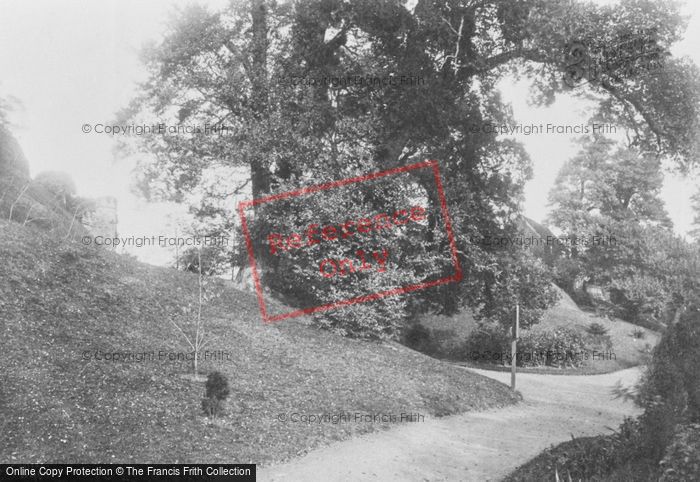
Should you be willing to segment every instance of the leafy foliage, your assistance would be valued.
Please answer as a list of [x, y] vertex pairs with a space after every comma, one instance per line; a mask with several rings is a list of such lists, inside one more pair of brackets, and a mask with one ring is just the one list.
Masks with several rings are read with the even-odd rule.
[[550, 203], [556, 207], [551, 216], [552, 223], [567, 233], [573, 235], [596, 234], [594, 226], [602, 220], [610, 219], [618, 222], [631, 220], [644, 222], [662, 226], [669, 226], [670, 222], [660, 197], [660, 192], [663, 182], [659, 159], [651, 154], [641, 152], [636, 148], [619, 148], [616, 152], [612, 152], [613, 142], [601, 136], [595, 135], [582, 138], [582, 149], [574, 158], [565, 163], [558, 175], [555, 186], [550, 193]]
[[[346, 301], [364, 295], [378, 293], [430, 279], [435, 279], [452, 264], [446, 249], [444, 254], [435, 252], [434, 245], [445, 242], [440, 228], [431, 229], [427, 224], [410, 223], [388, 229], [372, 231], [371, 235], [355, 234], [346, 239], [339, 238], [332, 242], [321, 242], [299, 249], [272, 253], [271, 244], [266, 237], [270, 233], [293, 233], [304, 232], [308, 226], [316, 225], [318, 230], [323, 226], [342, 223], [347, 219], [359, 219], [367, 213], [386, 212], [392, 213], [399, 209], [410, 208], [411, 202], [420, 192], [413, 187], [388, 180], [369, 186], [362, 183], [354, 185], [349, 189], [333, 189], [296, 199], [289, 199], [272, 203], [257, 212], [252, 227], [256, 258], [265, 259], [268, 270], [275, 275], [268, 278], [268, 285], [289, 303], [299, 308], [313, 307]], [[355, 304], [314, 317], [314, 321], [320, 326], [348, 336], [385, 339], [396, 337], [408, 316], [409, 300], [402, 296], [392, 296], [365, 303]], [[320, 267], [322, 260], [339, 260], [348, 259], [354, 263], [354, 272], [324, 276]], [[367, 271], [359, 271], [358, 250], [363, 250], [373, 267]], [[386, 264], [382, 268], [373, 258], [376, 253], [386, 258]], [[330, 169], [325, 175], [332, 176]]]
[[694, 307], [682, 315], [681, 320], [666, 332], [654, 352], [653, 360], [640, 391], [640, 401], [648, 409], [643, 416], [644, 423], [649, 426], [650, 442], [647, 448], [654, 460], [659, 460], [673, 433], [675, 425], [682, 421], [696, 422], [700, 420], [700, 379], [696, 376], [700, 365], [700, 312]]
[[[475, 8], [457, 0], [419, 1], [413, 10], [391, 0], [347, 2], [337, 0], [288, 3], [255, 0], [248, 3], [233, 2], [217, 13], [202, 7], [188, 7], [176, 16], [166, 37], [143, 54], [152, 75], [134, 101], [118, 118], [127, 123], [147, 115], [167, 125], [226, 125], [224, 136], [201, 132], [122, 139], [124, 153], [142, 153], [139, 184], [146, 195], [193, 203], [198, 216], [230, 231], [235, 219], [225, 207], [247, 184], [254, 199], [287, 188], [300, 188], [320, 179], [336, 180], [351, 172], [371, 172], [428, 158], [439, 159], [465, 277], [463, 284], [441, 286], [416, 295], [412, 309], [450, 314], [467, 305], [483, 312], [482, 316], [502, 319], [515, 296], [520, 294], [525, 323], [532, 324], [552, 298], [547, 283], [526, 282], [545, 277], [540, 268], [521, 255], [502, 254], [468, 243], [471, 235], [512, 235], [531, 166], [522, 145], [470, 127], [488, 122], [500, 124], [513, 120], [494, 87], [507, 72], [533, 79], [533, 101], [546, 104], [565, 88], [561, 55], [568, 43], [579, 39], [613, 45], [640, 28], [657, 31], [649, 45], [664, 51], [680, 39], [685, 23], [674, 3], [626, 0], [616, 7], [564, 0], [511, 2], [489, 1]], [[634, 186], [638, 178], [650, 173], [659, 158], [670, 158], [682, 167], [695, 162], [698, 77], [693, 65], [672, 59], [658, 69], [592, 79], [576, 92], [598, 99], [600, 119], [622, 119], [634, 134], [633, 154], [620, 153], [631, 174], [621, 182], [619, 192]], [[409, 74], [422, 78], [423, 83], [390, 88], [350, 82], [332, 86], [319, 82], [295, 82], [291, 79], [398, 77]], [[632, 213], [659, 211], [642, 188], [633, 200], [622, 201]], [[428, 175], [413, 177], [427, 197], [429, 211], [437, 212], [440, 205]], [[239, 175], [227, 177], [225, 189], [212, 189], [211, 178], [222, 171]], [[265, 286], [274, 284], [269, 258], [260, 261]], [[366, 308], [350, 310], [351, 326], [360, 327]], [[388, 309], [377, 303], [378, 319], [401, 307], [401, 300]], [[435, 242], [425, 259], [438, 258], [444, 246]], [[506, 277], [516, 278], [520, 287], [509, 286]], [[411, 279], [422, 272], [402, 272]], [[383, 320], [379, 325], [392, 326], [396, 321]], [[682, 116], [676, 107], [684, 99]], [[340, 320], [325, 320], [332, 326]]]
[[[585, 359], [584, 352], [587, 348], [584, 339], [575, 329], [558, 327], [551, 330], [525, 330], [518, 340], [516, 366], [531, 367], [575, 368], [582, 366]], [[494, 364], [510, 364], [511, 342], [510, 334], [497, 324], [482, 324], [479, 329], [473, 332], [466, 341], [462, 350], [461, 359], [484, 360]]]
[[659, 482], [679, 482], [691, 480], [698, 480], [700, 477], [700, 423], [680, 425], [677, 430], [660, 463], [662, 473]]
[[462, 359], [476, 358], [476, 354], [479, 354], [479, 359], [487, 358], [493, 354], [491, 358], [492, 363], [503, 363], [503, 354], [510, 352], [511, 337], [503, 328], [500, 324], [494, 323], [482, 323], [466, 340], [461, 355]]
[[551, 221], [573, 239], [587, 242], [569, 246], [565, 257], [556, 263], [556, 278], [576, 297], [574, 286], [588, 283], [601, 286], [609, 295], [615, 315], [638, 324], [652, 326], [667, 322], [681, 309], [695, 299], [700, 279], [700, 251], [697, 245], [690, 244], [672, 233], [669, 220], [659, 196], [663, 181], [659, 158], [630, 147], [613, 153], [611, 142], [603, 138], [584, 139], [582, 151], [562, 168], [550, 196], [553, 207]]
[[526, 250], [522, 249], [511, 253], [503, 254], [499, 264], [499, 269], [492, 275], [486, 278], [484, 298], [482, 307], [477, 313], [480, 318], [487, 317], [498, 321], [505, 327], [509, 327], [513, 322], [515, 314], [515, 304], [521, 304], [520, 323], [521, 328], [527, 328], [537, 323], [546, 309], [554, 304], [560, 298], [551, 283], [551, 276], [545, 265]]
[[550, 331], [539, 330], [526, 332], [520, 339], [518, 345], [519, 356], [517, 361], [519, 366], [547, 366], [559, 368], [572, 368], [581, 366], [585, 358], [584, 352], [587, 348], [583, 337], [575, 330], [571, 328], [557, 328]]

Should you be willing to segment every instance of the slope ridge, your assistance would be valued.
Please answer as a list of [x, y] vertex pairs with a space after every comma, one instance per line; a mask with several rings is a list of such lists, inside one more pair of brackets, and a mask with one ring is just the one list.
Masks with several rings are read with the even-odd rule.
[[[53, 238], [41, 231], [0, 220], [0, 425], [4, 434], [0, 443], [0, 460], [7, 462], [221, 462], [225, 461], [256, 462], [285, 459], [328, 442], [389, 426], [385, 423], [293, 423], [280, 421], [280, 414], [316, 414], [345, 412], [384, 413], [418, 412], [430, 417], [510, 404], [518, 400], [506, 386], [391, 343], [385, 344], [346, 339], [308, 326], [308, 321], [301, 319], [275, 324], [261, 323], [256, 300], [251, 294], [238, 291], [222, 280], [216, 280], [211, 288], [222, 295], [203, 311], [211, 341], [206, 350], [227, 355], [201, 361], [202, 371], [220, 370], [230, 379], [231, 395], [226, 414], [212, 422], [201, 415], [200, 402], [204, 390], [201, 381], [187, 376], [190, 362], [159, 359], [159, 353], [186, 353], [187, 346], [169, 321], [174, 317], [184, 323], [183, 308], [197, 303], [197, 275], [142, 264], [128, 257], [68, 240]], [[137, 354], [154, 353], [155, 359], [137, 358]]]

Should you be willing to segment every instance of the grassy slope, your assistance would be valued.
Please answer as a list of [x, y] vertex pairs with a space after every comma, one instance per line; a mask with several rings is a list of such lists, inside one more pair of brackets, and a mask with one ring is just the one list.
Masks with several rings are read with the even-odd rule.
[[51, 238], [14, 223], [0, 222], [0, 429], [0, 462], [258, 462], [279, 460], [299, 454], [306, 448], [382, 427], [378, 424], [285, 424], [276, 420], [279, 413], [369, 412], [382, 413], [418, 412], [437, 416], [513, 403], [516, 399], [504, 385], [424, 356], [395, 344], [381, 344], [345, 339], [313, 329], [300, 319], [265, 326], [260, 320], [256, 299], [216, 281], [224, 295], [203, 313], [213, 338], [207, 349], [229, 352], [229, 360], [203, 362], [202, 370], [220, 370], [228, 376], [232, 389], [226, 415], [211, 424], [199, 410], [204, 384], [183, 375], [190, 369], [187, 362], [162, 361], [114, 362], [93, 360], [95, 351], [185, 352], [187, 347], [168, 320], [185, 306], [196, 301], [197, 276], [149, 266], [109, 252]]
[[[593, 322], [600, 323], [606, 327], [612, 343], [612, 352], [617, 356], [615, 360], [600, 359], [584, 361], [584, 365], [578, 369], [553, 369], [541, 368], [534, 369], [518, 368], [524, 372], [557, 373], [566, 374], [579, 373], [584, 374], [605, 373], [646, 363], [650, 355], [650, 350], [659, 340], [659, 333], [618, 319], [609, 319], [583, 310], [565, 293], [557, 288], [562, 296], [557, 304], [545, 313], [542, 320], [533, 330], [548, 330], [561, 326], [572, 327], [588, 338], [586, 328]], [[466, 312], [452, 317], [436, 316], [428, 316], [421, 320], [422, 324], [432, 330], [443, 331], [445, 336], [449, 334], [451, 340], [464, 341], [477, 326], [477, 322], [470, 313]], [[636, 329], [644, 332], [643, 338], [636, 338], [631, 335]], [[598, 352], [605, 349], [598, 347]], [[482, 366], [487, 369], [493, 366]]]

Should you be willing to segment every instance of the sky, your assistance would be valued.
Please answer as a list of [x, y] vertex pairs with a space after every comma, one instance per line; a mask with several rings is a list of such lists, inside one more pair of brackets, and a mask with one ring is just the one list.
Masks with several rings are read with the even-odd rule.
[[[47, 170], [65, 171], [72, 176], [82, 197], [113, 196], [118, 199], [119, 233], [123, 236], [139, 236], [173, 232], [168, 216], [182, 212], [182, 208], [161, 204], [150, 205], [130, 192], [132, 164], [114, 159], [114, 139], [107, 135], [82, 132], [83, 124], [108, 123], [137, 93], [137, 84], [145, 78], [146, 72], [139, 59], [139, 51], [146, 41], [158, 41], [162, 35], [169, 13], [177, 2], [170, 0], [101, 0], [38, 0], [28, 1], [0, 0], [0, 97], [13, 96], [22, 104], [11, 116], [15, 133], [29, 161], [32, 175]], [[547, 216], [547, 195], [562, 164], [576, 152], [575, 135], [555, 134], [514, 136], [523, 142], [533, 161], [534, 175], [525, 188], [525, 214], [541, 223]], [[504, 99], [512, 103], [517, 122], [524, 124], [579, 124], [583, 116], [581, 103], [562, 95], [551, 108], [533, 108], [526, 103], [526, 85], [506, 81], [501, 83]], [[667, 175], [662, 196], [678, 233], [684, 234], [693, 220], [688, 200], [694, 189], [693, 181]], [[674, 50], [675, 54], [690, 55], [700, 66], [700, 4], [689, 0], [686, 9], [691, 18], [686, 39]], [[134, 248], [133, 253], [143, 260], [156, 264], [167, 264], [173, 255], [165, 249]], [[215, 6], [226, 2], [216, 0]]]

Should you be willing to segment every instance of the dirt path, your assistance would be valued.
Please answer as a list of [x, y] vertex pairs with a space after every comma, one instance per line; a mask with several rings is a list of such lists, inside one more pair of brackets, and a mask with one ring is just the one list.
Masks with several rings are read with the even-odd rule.
[[[258, 469], [259, 481], [471, 481], [498, 480], [549, 446], [570, 439], [572, 434], [576, 437], [610, 433], [606, 427], [617, 427], [625, 415], [635, 415], [640, 412], [631, 403], [613, 399], [610, 391], [618, 380], [625, 386], [632, 386], [637, 380], [641, 371], [634, 368], [603, 375], [573, 376], [518, 374], [518, 387], [525, 400], [516, 406], [479, 412], [473, 412], [401, 426], [384, 432], [369, 434], [322, 448], [290, 462]], [[510, 383], [510, 373], [479, 370], [472, 370], [505, 383]]]

